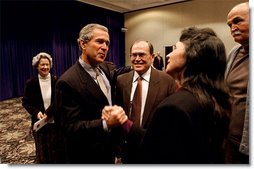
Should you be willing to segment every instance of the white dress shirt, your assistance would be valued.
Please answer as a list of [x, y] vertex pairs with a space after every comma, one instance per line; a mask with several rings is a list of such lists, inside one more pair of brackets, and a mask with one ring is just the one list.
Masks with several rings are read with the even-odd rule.
[[[151, 66], [148, 70], [148, 71], [141, 75], [143, 79], [142, 82], [142, 100], [140, 120], [140, 124], [142, 124], [142, 122], [144, 110], [145, 105], [148, 92], [149, 85], [151, 72]], [[135, 90], [136, 90], [138, 78], [140, 75], [135, 71], [134, 70], [134, 75], [133, 77], [131, 93], [130, 102], [132, 103], [133, 98]]]

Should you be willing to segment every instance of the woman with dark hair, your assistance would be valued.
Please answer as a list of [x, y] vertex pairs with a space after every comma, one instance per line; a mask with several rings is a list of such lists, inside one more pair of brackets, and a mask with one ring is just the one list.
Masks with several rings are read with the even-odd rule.
[[[183, 164], [198, 164], [223, 163], [223, 142], [227, 132], [230, 109], [228, 90], [224, 81], [224, 74], [226, 67], [226, 54], [223, 42], [209, 29], [198, 29], [194, 36], [185, 36], [188, 38], [180, 38], [180, 41], [176, 43], [174, 51], [172, 51], [172, 55], [177, 55], [177, 57], [181, 57], [183, 66], [180, 76], [180, 87], [176, 93], [166, 98], [157, 108], [152, 121], [142, 142], [143, 156], [143, 163]], [[169, 65], [174, 59], [170, 58]], [[182, 33], [187, 34], [184, 30]]]
[[[170, 53], [166, 56], [170, 59], [167, 60], [168, 65], [167, 63], [166, 68], [166, 73], [173, 77], [176, 83], [177, 90], [180, 86], [181, 88], [182, 79], [183, 81], [182, 75], [184, 71], [186, 59], [184, 56], [184, 54], [185, 50], [180, 50], [181, 48], [184, 49], [184, 46], [182, 45], [178, 45], [179, 50], [174, 50], [176, 47], [176, 45], [174, 45], [173, 48], [173, 52]], [[184, 42], [194, 37], [197, 33], [202, 32], [202, 34], [208, 34], [206, 35], [216, 36], [215, 32], [210, 28], [204, 28], [190, 27], [183, 30], [179, 39], [180, 42]]]

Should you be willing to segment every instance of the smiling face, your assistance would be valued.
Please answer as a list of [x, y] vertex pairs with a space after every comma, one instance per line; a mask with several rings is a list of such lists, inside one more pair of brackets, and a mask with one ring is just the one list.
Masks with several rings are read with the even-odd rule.
[[237, 42], [245, 46], [249, 44], [249, 10], [248, 3], [244, 3], [234, 7], [229, 13], [227, 17], [227, 23], [230, 28], [231, 34], [236, 42]]
[[87, 63], [94, 67], [103, 62], [105, 59], [106, 58], [109, 47], [109, 42], [110, 44], [109, 37], [109, 33], [100, 29], [94, 29], [92, 33], [93, 35], [91, 40], [87, 42], [86, 42], [83, 40], [80, 41], [80, 45], [82, 49], [82, 59]]
[[153, 62], [154, 58], [154, 54], [151, 54], [150, 51], [148, 43], [145, 41], [141, 41], [134, 43], [131, 49], [131, 60], [133, 68], [139, 75], [141, 75], [147, 71], [150, 67]]
[[50, 61], [46, 58], [41, 58], [38, 65], [37, 70], [38, 68], [38, 73], [43, 77], [45, 77], [49, 74], [51, 65], [50, 66]]
[[180, 42], [177, 42], [173, 49], [173, 51], [168, 55], [169, 57], [167, 64], [166, 71], [169, 75], [171, 75], [174, 79], [179, 80], [179, 75], [182, 71], [184, 68], [186, 62], [185, 53], [185, 47], [184, 43], [179, 41]]

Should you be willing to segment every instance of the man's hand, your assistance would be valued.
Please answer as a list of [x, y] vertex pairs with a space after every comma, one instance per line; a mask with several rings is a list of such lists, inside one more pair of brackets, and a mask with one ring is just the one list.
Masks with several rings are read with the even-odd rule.
[[116, 127], [121, 125], [125, 123], [128, 119], [128, 118], [125, 113], [125, 112], [122, 107], [114, 105], [115, 106], [105, 106], [103, 110], [102, 111], [102, 119], [106, 120], [106, 121], [108, 128]]
[[37, 115], [37, 119], [39, 119], [39, 120], [43, 118], [44, 116], [42, 112], [39, 112]]

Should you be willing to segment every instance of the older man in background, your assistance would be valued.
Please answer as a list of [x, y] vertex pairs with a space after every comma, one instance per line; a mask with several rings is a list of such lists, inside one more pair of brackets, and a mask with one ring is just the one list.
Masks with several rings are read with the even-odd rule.
[[249, 164], [249, 134], [248, 130], [249, 124], [249, 100], [248, 96], [249, 72], [249, 3], [245, 2], [237, 5], [231, 9], [227, 17], [227, 23], [230, 28], [231, 34], [235, 42], [240, 44], [236, 46], [230, 51], [229, 58], [227, 69], [225, 75], [226, 82], [227, 82], [230, 89], [231, 95], [232, 111], [228, 137], [226, 145], [226, 163], [230, 163]]

